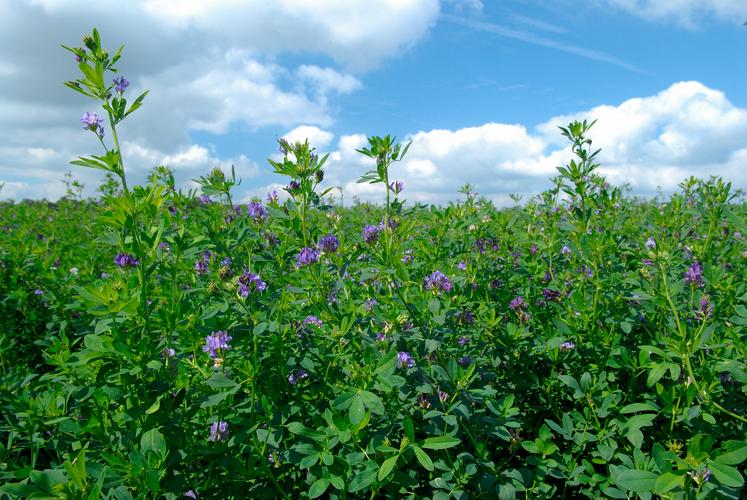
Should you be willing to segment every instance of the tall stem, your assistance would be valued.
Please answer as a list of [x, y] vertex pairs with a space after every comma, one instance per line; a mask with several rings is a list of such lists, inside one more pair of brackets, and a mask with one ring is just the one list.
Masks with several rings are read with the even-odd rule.
[[[119, 161], [119, 170], [118, 174], [122, 182], [123, 190], [126, 197], [129, 198], [130, 194], [127, 184], [126, 180], [122, 155], [118, 139], [118, 137], [112, 114], [111, 112], [107, 111], [110, 126], [113, 140], [114, 146], [116, 150]], [[107, 107], [111, 106], [110, 105], [108, 96], [106, 100]]]

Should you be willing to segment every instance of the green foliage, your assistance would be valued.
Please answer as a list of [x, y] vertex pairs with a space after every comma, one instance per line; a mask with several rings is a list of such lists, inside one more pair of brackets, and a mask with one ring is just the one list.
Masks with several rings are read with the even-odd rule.
[[[70, 179], [71, 195], [56, 204], [42, 202], [2, 203], [0, 216], [0, 497], [55, 498], [182, 498], [190, 489], [202, 498], [703, 498], [743, 497], [747, 400], [747, 331], [745, 233], [747, 206], [722, 179], [687, 180], [671, 198], [646, 201], [628, 197], [597, 174], [589, 123], [577, 121], [562, 129], [577, 157], [554, 178], [554, 187], [521, 206], [500, 210], [465, 185], [466, 200], [443, 207], [407, 206], [388, 175], [407, 150], [390, 137], [372, 137], [362, 153], [376, 164], [362, 180], [386, 185], [386, 205], [334, 206], [325, 201], [323, 158], [307, 143], [280, 143], [283, 158], [269, 160], [277, 173], [288, 177], [287, 200], [237, 207], [230, 196], [239, 181], [218, 167], [197, 180], [202, 198], [175, 189], [173, 174], [166, 166], [156, 167], [147, 185], [128, 188], [118, 148], [97, 159], [111, 172], [100, 201], [80, 200]], [[108, 91], [102, 76], [120, 57], [106, 54], [95, 30], [75, 52], [86, 68], [76, 90], [100, 100]], [[232, 337], [224, 347], [205, 344], [216, 331]], [[120, 121], [122, 104], [109, 101], [113, 126]], [[365, 240], [360, 231], [368, 224], [382, 236]], [[301, 249], [315, 252], [315, 258], [299, 259]], [[332, 234], [339, 245], [319, 244]]]

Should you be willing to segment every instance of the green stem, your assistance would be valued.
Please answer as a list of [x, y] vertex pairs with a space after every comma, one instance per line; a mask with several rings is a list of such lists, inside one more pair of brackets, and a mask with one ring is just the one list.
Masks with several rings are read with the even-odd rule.
[[674, 316], [677, 328], [682, 340], [682, 355], [690, 380], [695, 387], [698, 395], [703, 401], [712, 405], [722, 412], [747, 424], [747, 418], [732, 412], [711, 399], [706, 392], [702, 389], [695, 376], [692, 367], [690, 359], [691, 354], [688, 347], [686, 332], [681, 323], [675, 306], [672, 300], [668, 287], [664, 266], [660, 263], [659, 267], [663, 284], [665, 296], [666, 300], [670, 307]]

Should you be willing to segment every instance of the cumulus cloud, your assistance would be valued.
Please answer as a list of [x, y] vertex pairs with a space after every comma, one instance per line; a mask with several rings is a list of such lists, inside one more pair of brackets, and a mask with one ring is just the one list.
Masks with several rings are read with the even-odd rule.
[[743, 24], [747, 18], [747, 3], [743, 0], [606, 0], [610, 4], [650, 21], [657, 21], [672, 22], [690, 28], [695, 27], [702, 19], [714, 18], [736, 24]]
[[[443, 203], [456, 198], [458, 188], [468, 181], [482, 194], [503, 205], [510, 203], [508, 194], [523, 194], [525, 199], [550, 186], [549, 178], [557, 175], [556, 167], [567, 164], [572, 155], [557, 127], [566, 125], [573, 120], [599, 120], [590, 132], [594, 147], [603, 149], [598, 158], [601, 165], [600, 172], [617, 185], [628, 184], [639, 194], [652, 194], [660, 187], [666, 191], [675, 190], [680, 182], [690, 176], [703, 177], [703, 171], [734, 181], [735, 188], [747, 188], [747, 109], [735, 107], [722, 92], [709, 88], [698, 82], [679, 82], [653, 96], [630, 99], [617, 105], [603, 105], [569, 115], [553, 117], [531, 130], [521, 125], [492, 123], [454, 130], [418, 131], [405, 139], [412, 142], [407, 159], [392, 168], [392, 177], [405, 180], [405, 196], [412, 201]], [[328, 176], [332, 184], [343, 186], [347, 196], [357, 196], [362, 199], [380, 201], [383, 196], [382, 185], [356, 184], [357, 177], [370, 166], [370, 162], [354, 151], [366, 144], [365, 135], [340, 136], [336, 149], [330, 156]]]
[[331, 142], [335, 135], [330, 132], [326, 131], [314, 126], [303, 125], [295, 128], [282, 136], [290, 143], [309, 141], [310, 145], [320, 150], [324, 150]]
[[[257, 0], [217, 0], [213, 2], [190, 0], [145, 0], [127, 3], [104, 0], [92, 3], [81, 0], [30, 0], [0, 3], [0, 134], [3, 138], [0, 177], [8, 185], [0, 197], [55, 197], [64, 194], [57, 185], [72, 158], [96, 151], [96, 141], [80, 130], [76, 119], [85, 111], [92, 111], [93, 103], [63, 87], [62, 82], [75, 77], [77, 70], [70, 54], [60, 48], [60, 43], [76, 46], [93, 25], [101, 30], [105, 46], [114, 51], [116, 41], [127, 43], [120, 68], [132, 83], [126, 94], [130, 99], [147, 88], [151, 93], [144, 106], [129, 118], [119, 137], [132, 158], [125, 161], [136, 182], [142, 182], [147, 169], [158, 163], [169, 163], [186, 177], [200, 164], [206, 170], [214, 163], [239, 165], [247, 175], [254, 176], [257, 166], [245, 157], [223, 158], [205, 144], [195, 144], [191, 136], [194, 131], [222, 135], [230, 131], [255, 131], [265, 127], [330, 127], [335, 119], [335, 97], [360, 90], [362, 83], [351, 71], [362, 72], [380, 65], [387, 58], [396, 57], [420, 40], [435, 22], [439, 12], [438, 0], [373, 0], [362, 4], [338, 0], [281, 0], [273, 3]], [[315, 57], [315, 64], [281, 65], [278, 61], [279, 54]], [[75, 168], [76, 175], [90, 186], [98, 185], [100, 174]], [[58, 187], [47, 191], [46, 184]]]

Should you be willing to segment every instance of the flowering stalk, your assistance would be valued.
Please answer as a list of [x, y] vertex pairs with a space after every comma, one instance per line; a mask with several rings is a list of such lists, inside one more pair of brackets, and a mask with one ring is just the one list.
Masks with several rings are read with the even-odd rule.
[[707, 403], [711, 404], [722, 412], [747, 424], [747, 418], [732, 412], [711, 399], [706, 391], [702, 389], [695, 376], [690, 359], [691, 355], [687, 338], [687, 333], [680, 320], [679, 315], [670, 294], [667, 281], [666, 272], [663, 263], [659, 262], [659, 268], [661, 275], [665, 298], [673, 314], [678, 332], [682, 340], [681, 355], [685, 363], [686, 369], [698, 395]]

